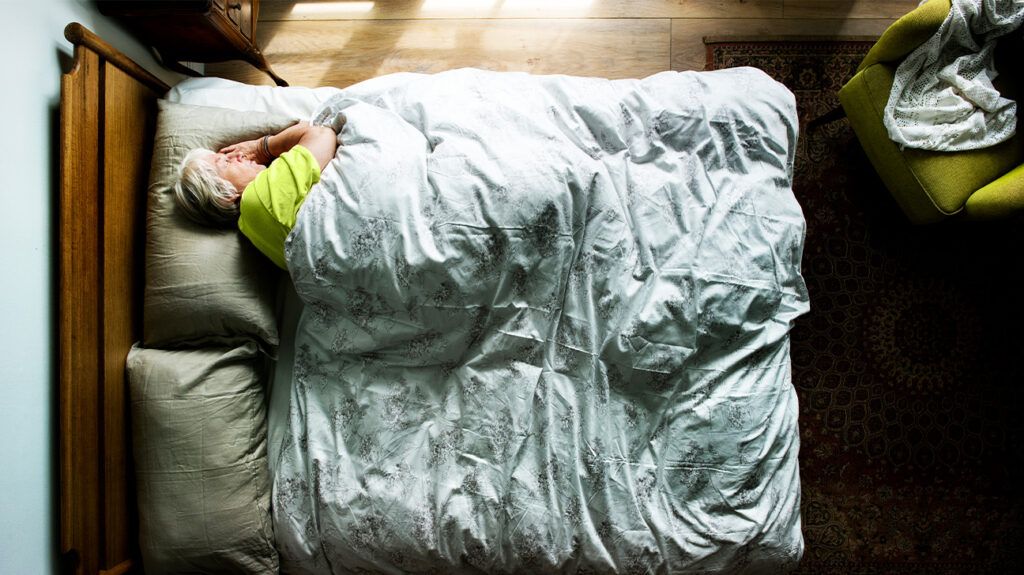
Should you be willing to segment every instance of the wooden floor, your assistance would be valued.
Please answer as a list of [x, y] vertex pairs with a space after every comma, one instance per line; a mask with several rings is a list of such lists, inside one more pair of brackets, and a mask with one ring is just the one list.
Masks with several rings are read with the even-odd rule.
[[[378, 0], [304, 1], [266, 0], [260, 1], [257, 40], [275, 71], [293, 85], [343, 87], [368, 78], [399, 71], [433, 72], [467, 66], [491, 69], [618, 78], [643, 77], [660, 71], [702, 69], [705, 63], [704, 36], [877, 36], [895, 19], [914, 8], [919, 0]], [[272, 84], [269, 78], [241, 61], [206, 65], [206, 74], [259, 84]]]

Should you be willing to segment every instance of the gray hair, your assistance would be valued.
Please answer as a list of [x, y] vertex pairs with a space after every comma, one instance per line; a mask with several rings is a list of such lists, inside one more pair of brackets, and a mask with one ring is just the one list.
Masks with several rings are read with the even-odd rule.
[[220, 176], [211, 164], [200, 159], [204, 156], [215, 152], [209, 150], [198, 148], [190, 151], [181, 163], [174, 189], [177, 202], [188, 218], [199, 224], [217, 227], [228, 227], [236, 222], [240, 214], [237, 202], [238, 192], [232, 184]]

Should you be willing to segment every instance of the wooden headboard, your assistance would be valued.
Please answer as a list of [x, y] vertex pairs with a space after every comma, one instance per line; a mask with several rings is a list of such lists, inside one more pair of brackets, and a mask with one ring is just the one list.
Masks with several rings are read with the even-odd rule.
[[65, 37], [74, 44], [74, 65], [61, 81], [61, 184], [60, 199], [59, 400], [60, 546], [62, 573], [86, 574], [139, 572], [137, 518], [132, 470], [125, 362], [130, 345], [140, 338], [146, 192], [156, 113], [156, 99], [170, 87], [76, 22], [65, 28]]

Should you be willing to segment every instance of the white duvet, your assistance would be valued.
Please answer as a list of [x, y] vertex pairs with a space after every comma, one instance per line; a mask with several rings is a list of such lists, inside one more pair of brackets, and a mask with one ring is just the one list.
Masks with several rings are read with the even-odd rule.
[[799, 510], [797, 404], [790, 378], [788, 330], [808, 304], [799, 268], [805, 223], [790, 189], [797, 123], [792, 93], [757, 70], [747, 68], [701, 73], [662, 73], [643, 80], [618, 81], [468, 70], [377, 80], [343, 91], [301, 93], [299, 108], [325, 107], [348, 116], [340, 150], [305, 203], [286, 248], [290, 274], [305, 307], [295, 340], [295, 376], [273, 484], [275, 531], [284, 572], [523, 572], [775, 572], [795, 565], [803, 552]]

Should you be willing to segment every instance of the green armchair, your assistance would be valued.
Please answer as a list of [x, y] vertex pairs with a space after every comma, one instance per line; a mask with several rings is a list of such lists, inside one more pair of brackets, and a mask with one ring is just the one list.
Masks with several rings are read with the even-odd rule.
[[[988, 218], [1003, 217], [1024, 212], [1024, 138], [1019, 133], [1010, 140], [989, 148], [962, 152], [937, 152], [900, 147], [889, 138], [882, 117], [898, 65], [908, 54], [934, 34], [950, 10], [950, 0], [930, 0], [896, 21], [886, 30], [861, 63], [856, 74], [839, 92], [840, 102], [867, 156], [892, 194], [911, 221], [919, 224], [939, 221], [959, 213], [969, 218]], [[1024, 93], [1020, 86], [1023, 74], [1018, 60], [1000, 65], [1002, 58], [1019, 58], [1021, 53], [1021, 33], [1002, 38], [997, 49], [996, 69], [1001, 73], [995, 84], [1004, 95], [1018, 101], [1019, 111], [1024, 111], [1024, 105], [1016, 95]]]

